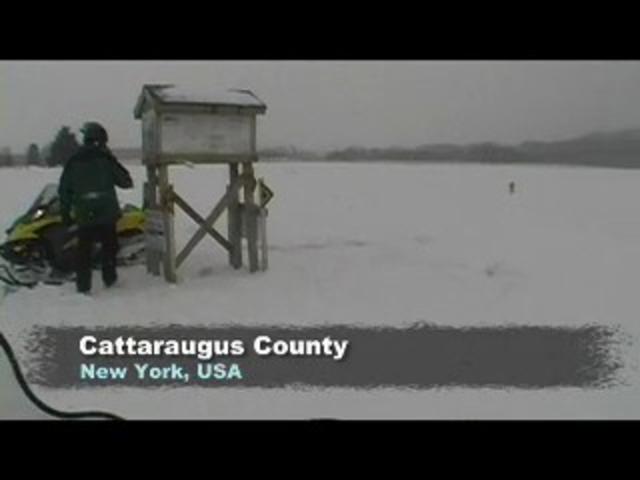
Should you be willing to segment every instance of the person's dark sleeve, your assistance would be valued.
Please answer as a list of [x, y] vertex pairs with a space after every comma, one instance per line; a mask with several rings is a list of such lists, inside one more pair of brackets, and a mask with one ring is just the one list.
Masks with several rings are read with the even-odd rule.
[[62, 222], [66, 224], [71, 223], [71, 209], [73, 197], [73, 191], [70, 179], [71, 176], [70, 171], [72, 168], [69, 161], [64, 168], [59, 182], [58, 191], [60, 201]]
[[112, 163], [112, 168], [114, 179], [115, 185], [119, 187], [124, 189], [128, 189], [133, 187], [133, 181], [130, 174], [126, 168], [119, 162], [115, 156], [111, 155]]

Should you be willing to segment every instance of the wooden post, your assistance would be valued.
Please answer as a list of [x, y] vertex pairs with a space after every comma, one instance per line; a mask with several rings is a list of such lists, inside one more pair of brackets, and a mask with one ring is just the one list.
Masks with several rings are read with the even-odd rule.
[[243, 174], [246, 179], [244, 186], [244, 212], [248, 253], [249, 269], [251, 273], [258, 271], [258, 257], [257, 234], [257, 208], [254, 195], [257, 183], [254, 174], [253, 166], [251, 162], [243, 162]]
[[163, 213], [163, 218], [165, 237], [164, 266], [164, 276], [167, 281], [171, 283], [177, 283], [176, 264], [176, 249], [175, 238], [174, 215], [172, 188], [169, 182], [167, 165], [162, 165], [158, 167], [158, 175], [160, 194], [160, 206]]
[[268, 247], [267, 238], [266, 219], [268, 214], [268, 210], [261, 206], [259, 214], [259, 218], [258, 229], [260, 241], [261, 257], [261, 270], [265, 272], [268, 268]]
[[[233, 194], [227, 210], [228, 228], [228, 239], [231, 245], [231, 249], [229, 253], [229, 263], [234, 269], [238, 269], [242, 267], [242, 220], [238, 196], [237, 192]], [[229, 163], [229, 176], [230, 182], [227, 191], [229, 191], [231, 186], [238, 180], [238, 163]]]
[[[157, 184], [158, 186], [157, 173], [155, 167], [151, 165], [146, 165], [147, 177], [147, 182], [144, 187], [143, 192], [143, 209], [148, 210], [156, 210], [158, 206]], [[161, 257], [159, 252], [150, 248], [148, 244], [146, 252], [146, 261], [147, 271], [153, 275], [158, 276], [160, 275], [160, 269]]]
[[[255, 203], [255, 194], [257, 183], [255, 178], [253, 165], [250, 161], [243, 163], [243, 173], [247, 178], [244, 190], [244, 211], [246, 231], [248, 254], [249, 269], [251, 273], [258, 271], [259, 266], [257, 238], [258, 233], [257, 228], [258, 209]], [[254, 115], [250, 121], [250, 150], [253, 155], [257, 155], [256, 126], [256, 119]]]
[[[142, 206], [143, 210], [148, 211], [153, 201], [152, 184], [151, 175], [149, 165], [146, 168], [146, 181], [143, 186], [143, 192]], [[145, 251], [145, 260], [147, 273], [152, 273], [153, 267], [153, 253], [148, 244], [147, 243]], [[145, 242], [146, 240], [146, 233], [145, 235]]]

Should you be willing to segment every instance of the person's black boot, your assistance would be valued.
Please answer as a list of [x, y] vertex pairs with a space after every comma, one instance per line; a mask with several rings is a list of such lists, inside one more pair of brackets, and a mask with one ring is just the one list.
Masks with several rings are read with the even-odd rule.
[[106, 288], [109, 288], [116, 284], [118, 278], [115, 266], [105, 266], [102, 271], [102, 275], [103, 283]]
[[76, 277], [76, 289], [78, 293], [83, 293], [88, 294], [91, 290], [91, 277], [92, 273], [91, 270], [82, 270], [77, 272]]

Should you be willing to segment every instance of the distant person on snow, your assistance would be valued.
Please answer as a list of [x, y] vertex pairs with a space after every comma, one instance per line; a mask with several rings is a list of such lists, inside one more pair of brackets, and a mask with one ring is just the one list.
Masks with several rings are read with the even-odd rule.
[[117, 280], [116, 259], [119, 246], [116, 231], [116, 224], [121, 215], [120, 207], [115, 188], [133, 188], [133, 182], [129, 172], [119, 162], [107, 146], [108, 136], [103, 126], [95, 122], [88, 122], [82, 127], [83, 145], [66, 163], [59, 184], [59, 193], [63, 223], [70, 225], [75, 221], [78, 227], [78, 245], [76, 263], [76, 287], [78, 292], [87, 294], [91, 291], [92, 277], [92, 253], [95, 243], [101, 243], [101, 257], [102, 279], [105, 287], [112, 287]]

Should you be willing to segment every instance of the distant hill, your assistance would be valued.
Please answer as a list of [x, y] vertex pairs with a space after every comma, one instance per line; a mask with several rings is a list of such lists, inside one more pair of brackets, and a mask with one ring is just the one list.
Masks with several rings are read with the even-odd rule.
[[441, 144], [423, 145], [416, 148], [393, 148], [373, 149], [352, 147], [347, 149], [332, 151], [325, 158], [329, 160], [354, 161], [395, 160], [447, 163], [459, 162], [472, 163], [487, 163], [581, 165], [626, 168], [640, 168], [640, 128], [607, 132], [597, 132], [571, 139], [552, 142], [527, 141], [515, 146], [493, 143], [482, 143], [463, 145]]
[[525, 142], [519, 146], [519, 150], [536, 161], [548, 163], [574, 164], [634, 168], [640, 167], [640, 129], [630, 129], [610, 132], [596, 132], [576, 138], [557, 142]]

